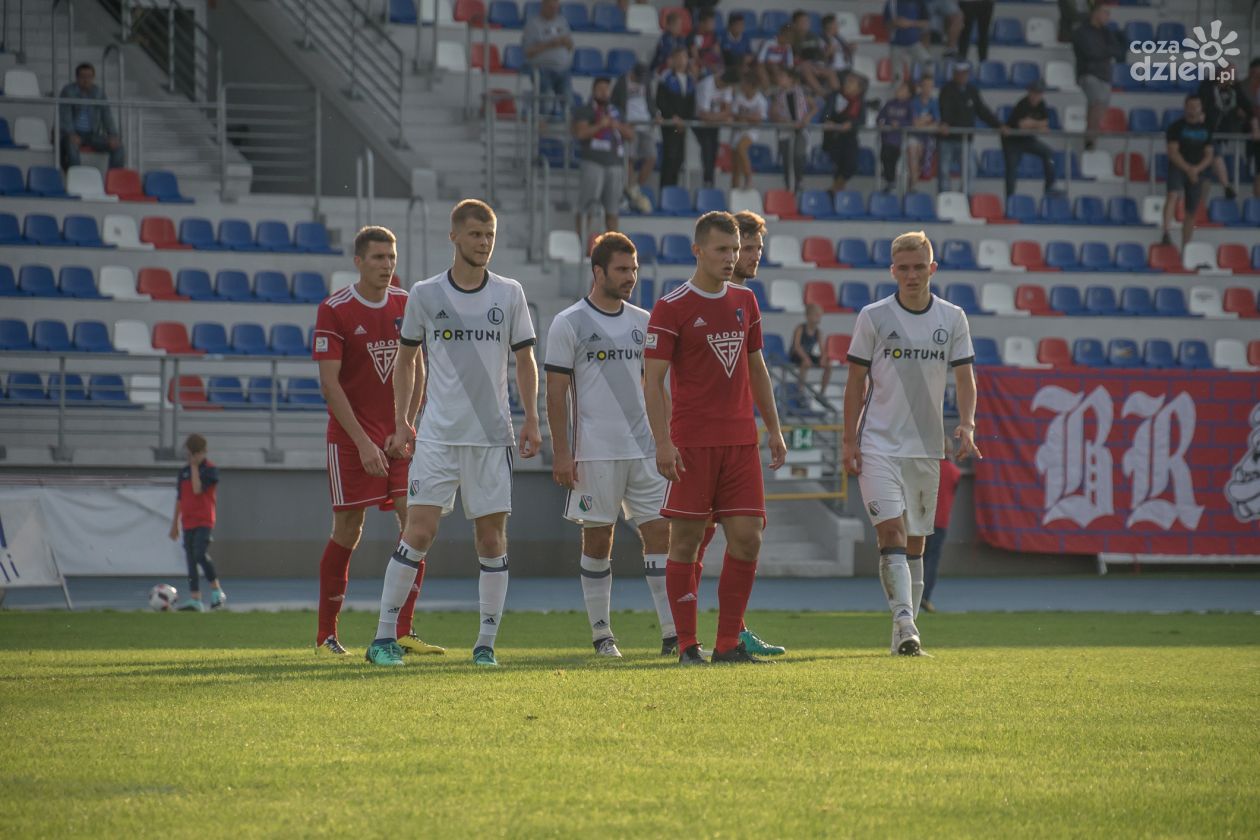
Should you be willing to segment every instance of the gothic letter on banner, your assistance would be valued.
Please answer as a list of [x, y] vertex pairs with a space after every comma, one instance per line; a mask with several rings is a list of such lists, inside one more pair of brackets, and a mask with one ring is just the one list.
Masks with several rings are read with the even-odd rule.
[[[1113, 412], [1111, 397], [1105, 388], [1097, 386], [1087, 396], [1056, 386], [1046, 386], [1038, 391], [1032, 402], [1033, 411], [1048, 409], [1058, 414], [1048, 427], [1046, 437], [1036, 454], [1037, 471], [1044, 476], [1045, 503], [1042, 525], [1061, 519], [1070, 519], [1083, 529], [1100, 517], [1111, 515], [1114, 511], [1112, 483], [1112, 457], [1105, 444], [1112, 426]], [[1085, 439], [1085, 419], [1090, 412], [1095, 417], [1095, 433], [1091, 440]]]

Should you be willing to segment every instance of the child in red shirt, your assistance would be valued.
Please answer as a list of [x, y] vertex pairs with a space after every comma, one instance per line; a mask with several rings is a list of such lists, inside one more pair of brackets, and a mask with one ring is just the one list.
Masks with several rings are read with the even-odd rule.
[[208, 552], [216, 515], [218, 468], [207, 459], [207, 441], [201, 434], [191, 434], [185, 444], [187, 463], [178, 474], [176, 503], [169, 536], [173, 540], [177, 540], [182, 526], [189, 581], [188, 597], [177, 607], [181, 610], [204, 611], [199, 584], [199, 566], [212, 588], [211, 609], [221, 608], [227, 600]]

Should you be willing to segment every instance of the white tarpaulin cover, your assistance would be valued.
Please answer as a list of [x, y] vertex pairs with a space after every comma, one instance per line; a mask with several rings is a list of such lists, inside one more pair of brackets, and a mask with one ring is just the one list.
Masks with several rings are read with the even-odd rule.
[[62, 581], [45, 536], [46, 531], [39, 500], [31, 498], [15, 498], [0, 494], [0, 588], [11, 588], [37, 586], [60, 586]]

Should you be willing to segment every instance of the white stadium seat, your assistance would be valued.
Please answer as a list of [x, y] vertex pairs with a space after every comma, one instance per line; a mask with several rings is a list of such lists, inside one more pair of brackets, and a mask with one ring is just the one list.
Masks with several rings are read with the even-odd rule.
[[650, 5], [642, 4], [633, 4], [626, 9], [626, 26], [629, 31], [656, 36], [660, 34], [659, 14], [656, 8]]
[[568, 264], [576, 264], [582, 261], [581, 243], [576, 232], [569, 230], [553, 230], [548, 234], [547, 247], [547, 258]]
[[[1218, 274], [1233, 274], [1228, 270], [1220, 269], [1216, 259], [1216, 247], [1213, 243], [1191, 241], [1183, 250], [1183, 266], [1189, 270], [1197, 270], [1201, 273]], [[1219, 299], [1217, 303], [1218, 309], [1220, 305]]]
[[1036, 344], [1032, 339], [1021, 336], [1010, 336], [1005, 339], [1003, 349], [1003, 359], [1007, 365], [1026, 368], [1037, 368], [1042, 369], [1050, 367], [1050, 365], [1038, 362], [1037, 357]]
[[1190, 289], [1187, 297], [1188, 309], [1191, 314], [1209, 318], [1236, 318], [1236, 313], [1226, 313], [1223, 309], [1222, 293], [1218, 288], [1206, 286], [1195, 286]]
[[1038, 17], [1032, 17], [1027, 20], [1025, 26], [1025, 39], [1031, 44], [1044, 47], [1054, 47], [1058, 45], [1057, 24], [1048, 18]]
[[1143, 198], [1140, 213], [1142, 224], [1161, 226], [1166, 198], [1165, 195], [1148, 195]]
[[14, 121], [13, 130], [13, 139], [16, 144], [26, 146], [33, 151], [50, 151], [54, 148], [51, 139], [50, 131], [43, 118], [30, 116], [20, 116]]
[[110, 214], [105, 217], [102, 223], [102, 237], [105, 242], [122, 249], [154, 251], [154, 246], [149, 243], [142, 243], [139, 239], [138, 230], [135, 219], [130, 215]]
[[77, 196], [85, 200], [107, 202], [118, 202], [118, 197], [105, 193], [103, 179], [99, 170], [92, 166], [80, 166], [71, 166], [67, 171], [66, 180], [66, 189], [69, 194]]
[[985, 283], [981, 290], [981, 308], [1001, 316], [1030, 316], [1029, 312], [1017, 309], [1015, 305], [1014, 294], [1014, 289], [1011, 285], [1000, 282]]
[[149, 301], [151, 296], [137, 292], [135, 274], [131, 268], [120, 266], [104, 266], [99, 271], [99, 288], [101, 293], [116, 300], [131, 301]]
[[1063, 127], [1064, 131], [1077, 133], [1084, 132], [1087, 126], [1085, 105], [1067, 105], [1063, 110]]
[[440, 41], [437, 46], [436, 64], [438, 68], [447, 72], [458, 73], [464, 73], [468, 71], [468, 59], [462, 44], [448, 41]]
[[1070, 62], [1061, 60], [1051, 60], [1046, 63], [1045, 83], [1048, 89], [1069, 92], [1079, 92], [1079, 86], [1076, 80], [1075, 66]]
[[439, 25], [455, 25], [450, 0], [419, 0], [417, 7], [418, 20], [423, 24], [433, 20], [435, 1], [437, 4], [437, 20]]
[[35, 73], [28, 69], [15, 67], [6, 71], [4, 77], [4, 96], [9, 97], [38, 97], [42, 95], [39, 88], [38, 78]]
[[874, 58], [867, 55], [855, 55], [852, 64], [853, 71], [874, 83], [877, 77], [877, 66]]
[[330, 280], [330, 294], [348, 286], [355, 284], [359, 278], [358, 271], [348, 270], [333, 271]]
[[1214, 342], [1213, 361], [1216, 367], [1234, 371], [1251, 371], [1258, 370], [1247, 362], [1245, 345], [1239, 339], [1220, 338]]
[[802, 290], [800, 285], [796, 281], [788, 279], [779, 279], [771, 282], [769, 292], [769, 298], [771, 306], [780, 308], [789, 313], [804, 313], [804, 308]]
[[[161, 385], [161, 378], [155, 375], [143, 374], [134, 374], [129, 377], [129, 398], [132, 402], [147, 406], [155, 407], [164, 401]], [[169, 400], [165, 405], [170, 406]]]
[[873, 36], [861, 33], [858, 16], [854, 12], [848, 11], [835, 12], [839, 35], [847, 42], [852, 43], [869, 42], [874, 40]]
[[760, 215], [764, 215], [762, 195], [757, 189], [732, 189], [729, 194], [728, 201], [729, 209], [732, 214], [747, 210], [754, 212]]
[[770, 237], [768, 248], [767, 258], [770, 262], [780, 264], [786, 268], [814, 268], [813, 263], [804, 262], [801, 257], [801, 242], [797, 237], [785, 234], [777, 234]]
[[114, 325], [113, 342], [116, 349], [120, 351], [135, 355], [159, 356], [165, 355], [165, 351], [152, 346], [150, 330], [146, 323], [135, 320], [117, 320]]
[[994, 270], [1014, 272], [1023, 272], [1025, 268], [1014, 266], [1010, 260], [1010, 246], [1006, 241], [987, 239], [981, 241], [978, 250], [977, 261], [980, 266]]
[[983, 220], [973, 217], [970, 211], [968, 197], [960, 192], [942, 192], [937, 196], [936, 209], [938, 217], [943, 220], [960, 224], [975, 225], [983, 224]]
[[1087, 178], [1092, 178], [1101, 182], [1122, 182], [1123, 178], [1115, 174], [1113, 157], [1110, 152], [1098, 149], [1088, 151], [1084, 151], [1081, 157], [1081, 174]]

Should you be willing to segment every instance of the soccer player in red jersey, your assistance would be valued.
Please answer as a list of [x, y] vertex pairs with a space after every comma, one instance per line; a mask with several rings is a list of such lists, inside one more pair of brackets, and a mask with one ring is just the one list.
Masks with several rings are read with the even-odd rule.
[[[327, 454], [330, 492], [333, 506], [333, 531], [321, 558], [316, 651], [343, 656], [346, 651], [337, 638], [337, 620], [347, 587], [349, 560], [361, 536], [367, 508], [394, 509], [401, 523], [405, 516], [411, 441], [395, 435], [393, 379], [399, 332], [408, 293], [390, 284], [397, 264], [396, 237], [387, 228], [371, 226], [359, 230], [354, 243], [354, 263], [360, 274], [358, 282], [329, 296], [318, 308], [312, 353], [319, 366], [321, 389], [328, 406]], [[399, 644], [411, 653], [443, 653], [444, 649], [422, 642], [411, 629], [414, 604], [420, 592], [423, 570], [422, 566], [398, 620]], [[410, 418], [417, 414], [422, 393], [417, 389], [408, 408]]]
[[[692, 249], [698, 266], [688, 283], [659, 300], [651, 315], [645, 347], [645, 401], [657, 449], [657, 468], [671, 482], [661, 514], [672, 519], [666, 584], [678, 636], [681, 665], [705, 664], [697, 638], [697, 582], [694, 567], [707, 522], [711, 517], [722, 524], [728, 545], [718, 586], [719, 618], [712, 662], [751, 663], [764, 661], [748, 653], [739, 636], [753, 583], [766, 515], [754, 402], [767, 426], [772, 469], [779, 469], [786, 456], [769, 374], [761, 354], [762, 340], [759, 309], [752, 291], [730, 282], [741, 250], [737, 220], [727, 212], [710, 212], [697, 221]], [[669, 375], [672, 398], [666, 398], [665, 379]]]

